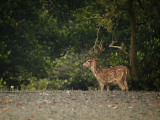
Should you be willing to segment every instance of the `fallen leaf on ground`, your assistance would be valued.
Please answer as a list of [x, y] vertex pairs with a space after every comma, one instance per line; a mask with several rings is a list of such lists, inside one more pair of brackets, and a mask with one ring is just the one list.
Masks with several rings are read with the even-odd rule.
[[126, 103], [129, 103], [131, 101], [126, 101]]
[[111, 102], [109, 101], [108, 99], [107, 103]]
[[63, 101], [64, 103], [69, 104], [67, 101]]
[[133, 101], [130, 102], [132, 103], [137, 102], [135, 101], [137, 100], [133, 100]]
[[153, 104], [148, 104], [145, 106], [151, 106]]
[[37, 108], [40, 108], [41, 106], [42, 105], [37, 105]]
[[10, 108], [3, 108], [2, 110], [6, 111], [7, 110]]
[[7, 103], [8, 101], [1, 99], [0, 102], [3, 103]]
[[115, 107], [112, 108], [114, 109], [119, 108], [117, 107], [119, 106], [115, 106]]
[[22, 103], [20, 103], [13, 103], [13, 105], [18, 105]]
[[125, 107], [125, 105], [126, 104], [122, 103], [123, 105], [121, 106]]
[[158, 104], [155, 105], [160, 106], [160, 104], [156, 103]]
[[99, 107], [102, 107], [102, 105], [99, 105]]
[[113, 102], [113, 104], [117, 104], [119, 103]]

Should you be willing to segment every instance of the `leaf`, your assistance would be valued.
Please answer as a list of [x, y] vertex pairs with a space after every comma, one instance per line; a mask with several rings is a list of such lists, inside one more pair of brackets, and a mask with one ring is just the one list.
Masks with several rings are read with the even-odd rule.
[[107, 103], [111, 102], [109, 101], [108, 99]]
[[37, 104], [37, 108], [40, 108], [41, 107], [40, 103], [38, 106]]
[[102, 107], [102, 105], [99, 105], [99, 107]]
[[74, 100], [76, 100], [76, 98], [71, 99]]
[[8, 56], [11, 52], [12, 51], [8, 51]]
[[2, 110], [6, 111], [7, 110], [10, 108], [3, 108]]
[[16, 23], [16, 27], [18, 27], [18, 23]]
[[64, 103], [69, 104], [67, 101], [63, 101]]
[[155, 105], [160, 106], [160, 104], [156, 103], [158, 104]]
[[151, 106], [153, 104], [148, 104], [145, 106]]
[[131, 101], [126, 101], [126, 103], [129, 103]]
[[20, 103], [13, 103], [13, 105], [18, 105], [22, 103]]
[[113, 102], [113, 104], [117, 104], [119, 103]]
[[133, 100], [132, 102], [131, 100], [131, 103], [135, 103], [136, 101], [137, 100]]
[[117, 109], [118, 107], [119, 106], [115, 106], [114, 108], [113, 106], [113, 109]]

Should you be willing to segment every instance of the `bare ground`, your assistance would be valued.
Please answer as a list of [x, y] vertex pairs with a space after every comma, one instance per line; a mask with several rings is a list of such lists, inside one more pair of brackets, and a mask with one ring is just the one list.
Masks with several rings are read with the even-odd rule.
[[108, 91], [91, 91], [69, 90], [61, 91], [54, 90], [50, 91], [11, 91], [13, 92], [7, 91], [0, 91], [0, 120], [160, 120], [160, 92], [150, 92], [144, 91], [136, 92], [114, 91], [106, 92]]

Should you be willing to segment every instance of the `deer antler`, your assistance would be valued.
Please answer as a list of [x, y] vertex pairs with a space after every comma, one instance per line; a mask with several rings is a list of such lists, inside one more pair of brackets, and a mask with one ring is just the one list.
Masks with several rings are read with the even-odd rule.
[[99, 54], [103, 47], [102, 48], [103, 42], [102, 40], [99, 45], [99, 47], [97, 53], [95, 53], [95, 54], [91, 56], [91, 52], [90, 54], [90, 58], [92, 58], [96, 55]]

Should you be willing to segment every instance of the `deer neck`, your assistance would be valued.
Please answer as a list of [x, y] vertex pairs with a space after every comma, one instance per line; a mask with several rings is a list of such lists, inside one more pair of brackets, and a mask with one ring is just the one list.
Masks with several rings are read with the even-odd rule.
[[96, 78], [96, 75], [100, 69], [100, 68], [95, 60], [93, 64], [91, 67], [92, 72]]

